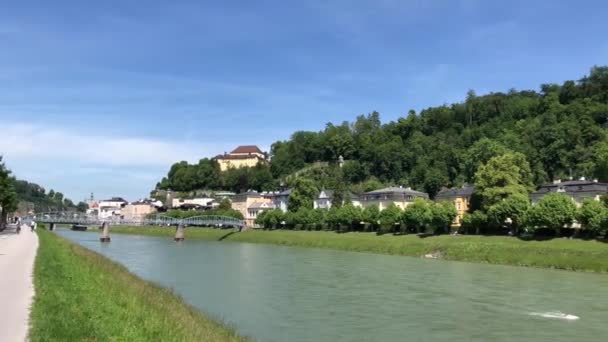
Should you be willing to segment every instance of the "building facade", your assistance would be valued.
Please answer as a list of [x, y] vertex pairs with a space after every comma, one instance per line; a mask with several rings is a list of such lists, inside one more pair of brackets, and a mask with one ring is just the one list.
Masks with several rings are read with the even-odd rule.
[[106, 219], [114, 217], [121, 217], [122, 215], [121, 210], [129, 203], [121, 197], [115, 197], [105, 200], [99, 201], [98, 206], [98, 217], [102, 219]]
[[160, 202], [156, 203], [150, 200], [142, 200], [130, 203], [124, 206], [124, 207], [121, 211], [121, 215], [124, 219], [133, 220], [143, 220], [149, 215], [157, 212], [157, 207], [163, 205]]
[[214, 158], [218, 163], [222, 172], [231, 168], [253, 167], [260, 163], [265, 163], [267, 160], [267, 155], [254, 145], [246, 145], [244, 146], [240, 146], [229, 153], [225, 153], [224, 155], [219, 155]]
[[171, 207], [174, 208], [179, 208], [185, 206], [191, 206], [203, 208], [207, 208], [207, 209], [211, 208], [211, 204], [214, 200], [214, 198], [194, 198], [188, 199], [174, 198], [171, 203]]
[[[334, 196], [334, 190], [322, 190], [317, 197], [313, 200], [313, 208], [315, 209], [319, 208], [320, 209], [331, 209], [332, 203]], [[361, 203], [359, 197], [354, 194], [348, 191], [345, 195], [350, 201], [353, 206], [360, 207]], [[343, 205], [346, 201], [346, 199], [343, 199]]]
[[[264, 196], [257, 192], [251, 192], [247, 192], [235, 195], [232, 199], [232, 208], [240, 212], [243, 216], [247, 227], [252, 227], [254, 224], [258, 214], [262, 208], [262, 204], [272, 205], [272, 200], [268, 197]], [[257, 208], [250, 213], [249, 209], [254, 207]]]
[[358, 197], [362, 207], [377, 206], [382, 211], [392, 204], [394, 204], [401, 209], [404, 209], [412, 203], [417, 198], [429, 199], [429, 197], [427, 193], [416, 191], [410, 188], [396, 187], [389, 187], [365, 193]]
[[579, 208], [587, 198], [588, 199], [599, 201], [601, 196], [608, 193], [608, 183], [599, 182], [596, 180], [586, 180], [584, 177], [578, 180], [562, 181], [558, 179], [551, 184], [547, 184], [539, 187], [537, 191], [533, 192], [530, 197], [532, 204], [536, 204], [541, 198], [550, 193], [556, 192], [561, 193], [571, 198]]
[[474, 186], [466, 185], [460, 188], [456, 188], [446, 189], [439, 192], [435, 197], [436, 202], [448, 201], [452, 202], [456, 209], [457, 215], [452, 224], [453, 227], [460, 227], [462, 223], [462, 219], [465, 213], [469, 211], [471, 197], [474, 191]]
[[288, 189], [282, 191], [263, 193], [263, 197], [271, 201], [275, 209], [279, 209], [283, 211], [283, 212], [287, 212], [288, 210], [289, 197], [293, 189]]

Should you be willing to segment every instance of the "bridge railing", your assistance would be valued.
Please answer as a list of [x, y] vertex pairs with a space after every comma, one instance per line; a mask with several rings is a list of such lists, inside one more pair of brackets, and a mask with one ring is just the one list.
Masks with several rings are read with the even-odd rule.
[[225, 226], [244, 227], [245, 221], [231, 217], [212, 215], [204, 215], [186, 218], [176, 218], [160, 214], [153, 217], [143, 218], [126, 219], [119, 217], [114, 217], [102, 218], [90, 215], [74, 213], [66, 213], [60, 212], [58, 213], [42, 213], [27, 217], [28, 220], [33, 220], [44, 223], [72, 224], [93, 225], [101, 225], [106, 222], [111, 225], [146, 225], [169, 226], [182, 224], [188, 226]]

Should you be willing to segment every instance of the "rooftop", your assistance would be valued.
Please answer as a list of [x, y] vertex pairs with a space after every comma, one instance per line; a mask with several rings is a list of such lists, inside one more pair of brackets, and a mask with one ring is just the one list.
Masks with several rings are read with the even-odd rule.
[[240, 155], [226, 154], [224, 155], [218, 155], [214, 158], [220, 160], [238, 160], [251, 159], [256, 158], [262, 160], [263, 158], [258, 155], [248, 155], [250, 154], [244, 155]]
[[239, 146], [230, 153], [233, 154], [243, 154], [256, 153], [263, 154], [263, 152], [255, 145], [241, 145], [243, 146]]
[[447, 198], [464, 197], [469, 197], [473, 194], [474, 190], [474, 186], [469, 185], [465, 185], [465, 186], [458, 188], [452, 188], [441, 190], [435, 197], [435, 199]]
[[[334, 195], [334, 190], [322, 190], [317, 197], [318, 199], [323, 198], [332, 199]], [[354, 199], [358, 199], [358, 196], [349, 191], [348, 190], [345, 194], [346, 196], [352, 200]], [[322, 192], [323, 193], [325, 193], [326, 197], [321, 197]]]
[[105, 200], [100, 201], [102, 202], [122, 202], [127, 203], [127, 201], [121, 197], [112, 197], [112, 198]]
[[553, 183], [540, 186], [533, 194], [534, 195], [542, 194], [552, 192], [567, 192], [571, 193], [580, 192], [608, 192], [608, 183], [599, 182], [595, 180], [591, 180], [579, 179], [581, 180], [562, 181], [556, 181]]
[[381, 189], [380, 189], [364, 193], [364, 195], [385, 194], [409, 194], [421, 196], [426, 197], [428, 197], [428, 194], [414, 190], [408, 187], [407, 188], [399, 187], [389, 187]]
[[274, 205], [270, 203], [264, 202], [255, 202], [247, 209], [261, 209], [274, 208]]

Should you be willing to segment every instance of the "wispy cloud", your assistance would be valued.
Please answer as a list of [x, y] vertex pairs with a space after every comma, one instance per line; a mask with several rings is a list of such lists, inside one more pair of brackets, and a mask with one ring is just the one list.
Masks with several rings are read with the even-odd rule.
[[71, 130], [34, 124], [0, 122], [4, 134], [0, 140], [0, 153], [13, 160], [53, 160], [60, 162], [68, 160], [73, 162], [77, 161], [83, 165], [90, 164], [102, 165], [123, 166], [168, 165], [180, 160], [195, 161], [204, 156], [210, 156], [222, 150], [222, 146], [212, 146], [189, 141], [169, 141], [141, 138], [106, 136], [97, 132]]

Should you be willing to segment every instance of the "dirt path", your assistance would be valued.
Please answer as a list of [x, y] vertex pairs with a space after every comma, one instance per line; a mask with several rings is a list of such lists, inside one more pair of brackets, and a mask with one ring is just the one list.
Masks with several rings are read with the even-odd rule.
[[33, 278], [33, 267], [38, 245], [38, 238], [36, 233], [31, 233], [29, 227], [23, 226], [20, 235], [12, 232], [0, 233], [0, 341], [13, 342], [26, 341], [29, 326], [29, 310], [34, 295]]

